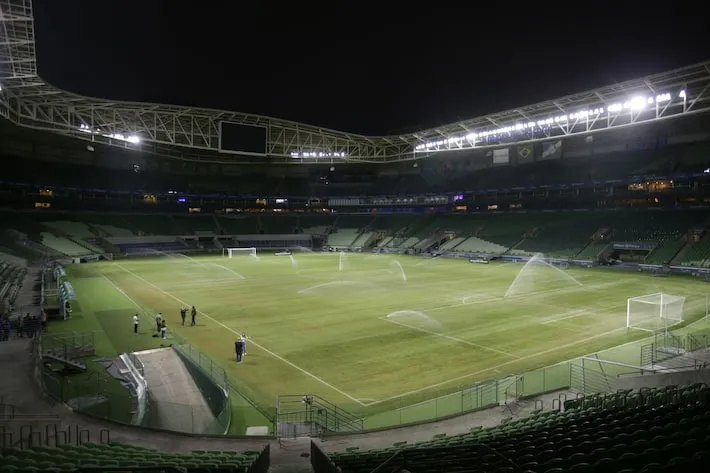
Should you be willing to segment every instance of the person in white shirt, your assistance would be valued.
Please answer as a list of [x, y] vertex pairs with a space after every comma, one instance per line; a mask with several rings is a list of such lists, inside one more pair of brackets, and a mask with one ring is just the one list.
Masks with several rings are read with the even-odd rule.
[[137, 334], [138, 332], [139, 321], [139, 317], [137, 313], [133, 316], [134, 333]]
[[243, 341], [243, 351], [242, 356], [246, 356], [247, 352], [247, 342], [248, 338], [246, 334], [247, 333], [242, 333], [242, 335], [241, 337]]
[[163, 321], [163, 318], [162, 313], [158, 313], [155, 319], [156, 323], [156, 330], [159, 334], [161, 330], [161, 325]]

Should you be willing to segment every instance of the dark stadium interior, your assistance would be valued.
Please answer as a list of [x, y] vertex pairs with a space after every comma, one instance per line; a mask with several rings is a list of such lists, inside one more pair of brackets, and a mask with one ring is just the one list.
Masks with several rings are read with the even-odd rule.
[[[171, 2], [144, 2], [142, 15], [123, 2], [0, 1], [0, 473], [564, 473], [679, 473], [704, 471], [710, 461], [710, 262], [710, 62], [700, 63], [707, 27], [693, 37], [678, 28], [702, 23], [702, 15], [674, 17], [665, 33], [650, 22], [668, 22], [654, 7], [643, 27], [610, 34], [602, 24], [621, 30], [637, 12], [570, 14], [562, 21], [535, 5], [536, 13], [512, 19], [508, 4], [449, 10], [437, 5], [399, 15], [394, 8], [350, 8], [335, 2], [329, 14], [309, 5], [197, 5], [176, 9]], [[534, 291], [528, 306], [507, 294], [530, 263], [578, 285]], [[413, 298], [427, 291], [442, 294], [423, 308], [377, 307], [378, 300]], [[393, 360], [359, 358], [368, 342], [409, 363], [405, 376]], [[652, 329], [631, 324], [632, 300], [648, 305]], [[666, 286], [682, 292], [679, 317], [672, 319]], [[264, 319], [253, 340], [236, 324], [251, 317]], [[636, 293], [603, 302], [624, 277]], [[472, 295], [446, 286], [442, 273], [479, 291]], [[224, 308], [226, 316], [186, 299], [185, 292]], [[417, 317], [422, 325], [399, 324], [389, 316], [404, 313]], [[347, 264], [380, 260], [385, 269], [360, 266], [348, 274]], [[426, 313], [453, 309], [446, 322], [452, 330]], [[368, 375], [356, 379], [339, 360], [347, 360]], [[366, 323], [346, 310], [362, 302]], [[578, 275], [609, 279], [582, 287]], [[381, 391], [362, 397], [355, 381]], [[401, 332], [371, 333], [372, 322]], [[458, 351], [448, 359], [436, 353], [454, 344]], [[437, 377], [451, 366], [469, 374]], [[325, 287], [320, 299], [302, 294]], [[252, 275], [239, 266], [254, 263]]]
[[[492, 165], [490, 150], [448, 151], [416, 162], [387, 165], [345, 164], [303, 166], [274, 164], [270, 166], [185, 162], [97, 145], [89, 152], [85, 143], [36, 131], [24, 130], [5, 123], [0, 130], [0, 151], [3, 161], [3, 181], [52, 187], [114, 191], [157, 192], [177, 191], [188, 194], [293, 198], [383, 195], [409, 195], [437, 192], [460, 192], [475, 193], [521, 187], [529, 191], [551, 185], [574, 185], [588, 187], [607, 181], [657, 177], [661, 178], [701, 174], [710, 166], [707, 121], [695, 119], [670, 125], [660, 124], [622, 130], [591, 136], [592, 140], [583, 137], [568, 139], [560, 155], [545, 161], [525, 162], [521, 157], [506, 165]], [[541, 152], [530, 145], [533, 154]]]
[[[34, 263], [70, 257], [84, 260], [126, 257], [152, 252], [214, 254], [227, 247], [273, 248], [285, 234], [306, 235], [291, 244], [334, 251], [389, 252], [494, 259], [536, 254], [588, 265], [679, 271], [704, 276], [710, 263], [710, 173], [710, 136], [707, 117], [694, 117], [566, 139], [559, 152], [545, 155], [542, 142], [510, 148], [514, 156], [507, 165], [494, 165], [490, 149], [442, 152], [423, 159], [389, 164], [335, 163], [308, 165], [273, 163], [269, 165], [188, 161], [95, 144], [1, 122], [0, 153], [3, 169], [0, 184], [1, 253]], [[430, 440], [388, 442], [391, 446], [341, 449], [314, 439], [310, 447], [310, 468], [317, 473], [365, 473], [374, 471], [413, 472], [613, 472], [699, 471], [708, 461], [707, 408], [710, 390], [702, 383], [583, 396], [576, 400], [555, 399], [558, 407], [461, 434], [437, 434]], [[54, 461], [61, 461], [60, 471], [163, 471], [167, 467], [189, 472], [263, 472], [280, 461], [289, 472], [297, 457], [267, 437], [252, 437], [233, 447], [191, 441], [190, 453], [177, 452], [152, 438], [149, 447], [137, 444], [115, 424], [87, 428], [74, 439], [51, 420], [38, 422], [45, 431], [18, 430], [4, 423], [0, 472], [56, 471]], [[11, 262], [0, 265], [0, 279], [7, 308], [22, 296], [29, 268]], [[43, 355], [82, 371], [84, 363], [48, 352]], [[36, 333], [41, 322], [23, 321], [28, 334]], [[50, 317], [59, 317], [62, 308], [45, 308]], [[684, 344], [697, 343], [691, 335]], [[80, 412], [96, 415], [89, 407]]]

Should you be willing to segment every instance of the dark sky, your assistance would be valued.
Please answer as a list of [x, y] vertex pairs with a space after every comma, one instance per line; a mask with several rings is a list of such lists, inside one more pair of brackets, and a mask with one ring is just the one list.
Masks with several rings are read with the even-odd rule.
[[636, 2], [625, 10], [624, 1], [583, 3], [527, 2], [530, 7], [516, 7], [514, 2], [463, 3], [467, 8], [444, 7], [449, 2], [349, 1], [311, 2], [307, 1], [175, 0], [34, 0], [39, 71], [46, 80], [69, 91], [118, 100], [136, 100], [220, 108], [267, 115], [353, 132], [379, 134], [395, 131], [411, 131], [527, 104], [709, 59], [710, 36], [700, 13], [679, 3], [644, 6]]

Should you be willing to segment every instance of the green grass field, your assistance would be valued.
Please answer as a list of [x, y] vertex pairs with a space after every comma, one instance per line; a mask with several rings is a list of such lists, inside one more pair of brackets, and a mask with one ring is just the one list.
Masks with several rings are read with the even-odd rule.
[[[461, 260], [361, 254], [301, 253], [292, 257], [263, 254], [257, 259], [248, 256], [191, 258], [181, 255], [69, 266], [68, 271], [78, 299], [72, 319], [56, 328], [60, 330], [104, 330], [105, 337], [97, 337], [97, 351], [108, 354], [157, 347], [162, 342], [150, 336], [154, 315], [160, 310], [167, 318], [169, 331], [193, 344], [225, 369], [234, 384], [260, 406], [273, 409], [279, 394], [317, 394], [360, 415], [374, 415], [443, 395], [481, 381], [538, 368], [649, 336], [648, 332], [626, 329], [626, 304], [629, 297], [663, 292], [686, 297], [684, 317], [688, 321], [705, 316], [707, 287], [705, 282], [685, 277], [654, 278], [648, 274], [597, 269], [570, 268], [563, 271], [543, 264], [499, 263], [484, 265]], [[242, 365], [234, 361], [234, 338], [243, 331], [249, 334], [248, 356]], [[180, 327], [179, 307], [194, 304], [199, 311], [197, 327]], [[144, 318], [139, 336], [132, 333], [132, 315], [138, 310]]]

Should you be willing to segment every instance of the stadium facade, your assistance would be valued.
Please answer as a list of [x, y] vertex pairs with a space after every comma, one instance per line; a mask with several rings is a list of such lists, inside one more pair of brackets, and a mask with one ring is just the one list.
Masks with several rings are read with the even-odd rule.
[[[31, 0], [0, 0], [0, 294], [0, 340], [27, 335], [33, 339], [0, 344], [13, 369], [35, 373], [46, 396], [71, 407], [57, 417], [23, 416], [23, 409], [47, 406], [32, 399], [35, 385], [11, 391], [2, 400], [2, 471], [46, 468], [142, 471], [269, 471], [274, 437], [339, 435], [337, 443], [311, 445], [311, 467], [318, 473], [389, 471], [623, 471], [693, 471], [707, 464], [709, 390], [705, 384], [679, 385], [708, 379], [699, 353], [709, 348], [710, 299], [704, 282], [710, 279], [710, 117], [710, 62], [407, 135], [369, 137], [237, 112], [102, 100], [64, 92], [44, 82], [37, 73]], [[504, 413], [499, 427], [470, 429], [473, 418], [425, 440], [404, 429], [387, 434], [383, 450], [345, 435], [447, 419], [492, 407]], [[241, 334], [248, 340], [247, 376], [220, 358]], [[178, 305], [184, 317], [194, 298], [225, 310], [211, 315], [193, 307], [192, 327], [173, 328]], [[153, 328], [159, 309], [170, 318], [170, 336], [139, 332], [141, 316]], [[267, 320], [270, 332], [251, 338], [234, 326]], [[425, 311], [399, 310], [372, 318], [373, 309], [417, 302]], [[111, 361], [121, 384], [89, 357], [108, 355], [121, 355]], [[444, 332], [436, 318], [444, 311], [457, 331]], [[320, 324], [330, 329], [326, 347], [313, 334]], [[70, 329], [41, 333], [53, 317]], [[438, 362], [415, 359], [422, 343]], [[19, 318], [38, 303], [44, 317]], [[676, 272], [696, 278], [651, 279], [645, 272], [664, 277]], [[305, 457], [283, 449], [281, 464]], [[313, 368], [294, 354], [303, 352], [320, 366]], [[626, 300], [626, 326], [616, 308]], [[175, 333], [194, 338], [207, 355]], [[599, 266], [613, 266], [633, 271], [595, 270]], [[149, 427], [160, 432], [136, 433], [135, 427]], [[449, 347], [466, 348], [450, 359]], [[489, 264], [495, 260], [525, 264]], [[587, 349], [604, 350], [586, 357]]]
[[305, 163], [412, 161], [425, 158], [438, 152], [482, 148], [499, 148], [511, 143], [530, 144], [580, 135], [590, 137], [606, 130], [701, 113], [709, 108], [710, 63], [703, 63], [549, 101], [500, 112], [414, 133], [389, 136], [365, 136], [301, 124], [279, 119], [220, 110], [189, 108], [166, 105], [116, 102], [86, 97], [60, 90], [43, 81], [38, 73], [35, 55], [32, 0], [2, 0], [2, 40], [0, 51], [0, 114], [18, 125], [63, 134], [88, 141], [186, 160], [207, 160], [229, 162], [245, 162], [244, 156], [256, 156], [272, 160]]

